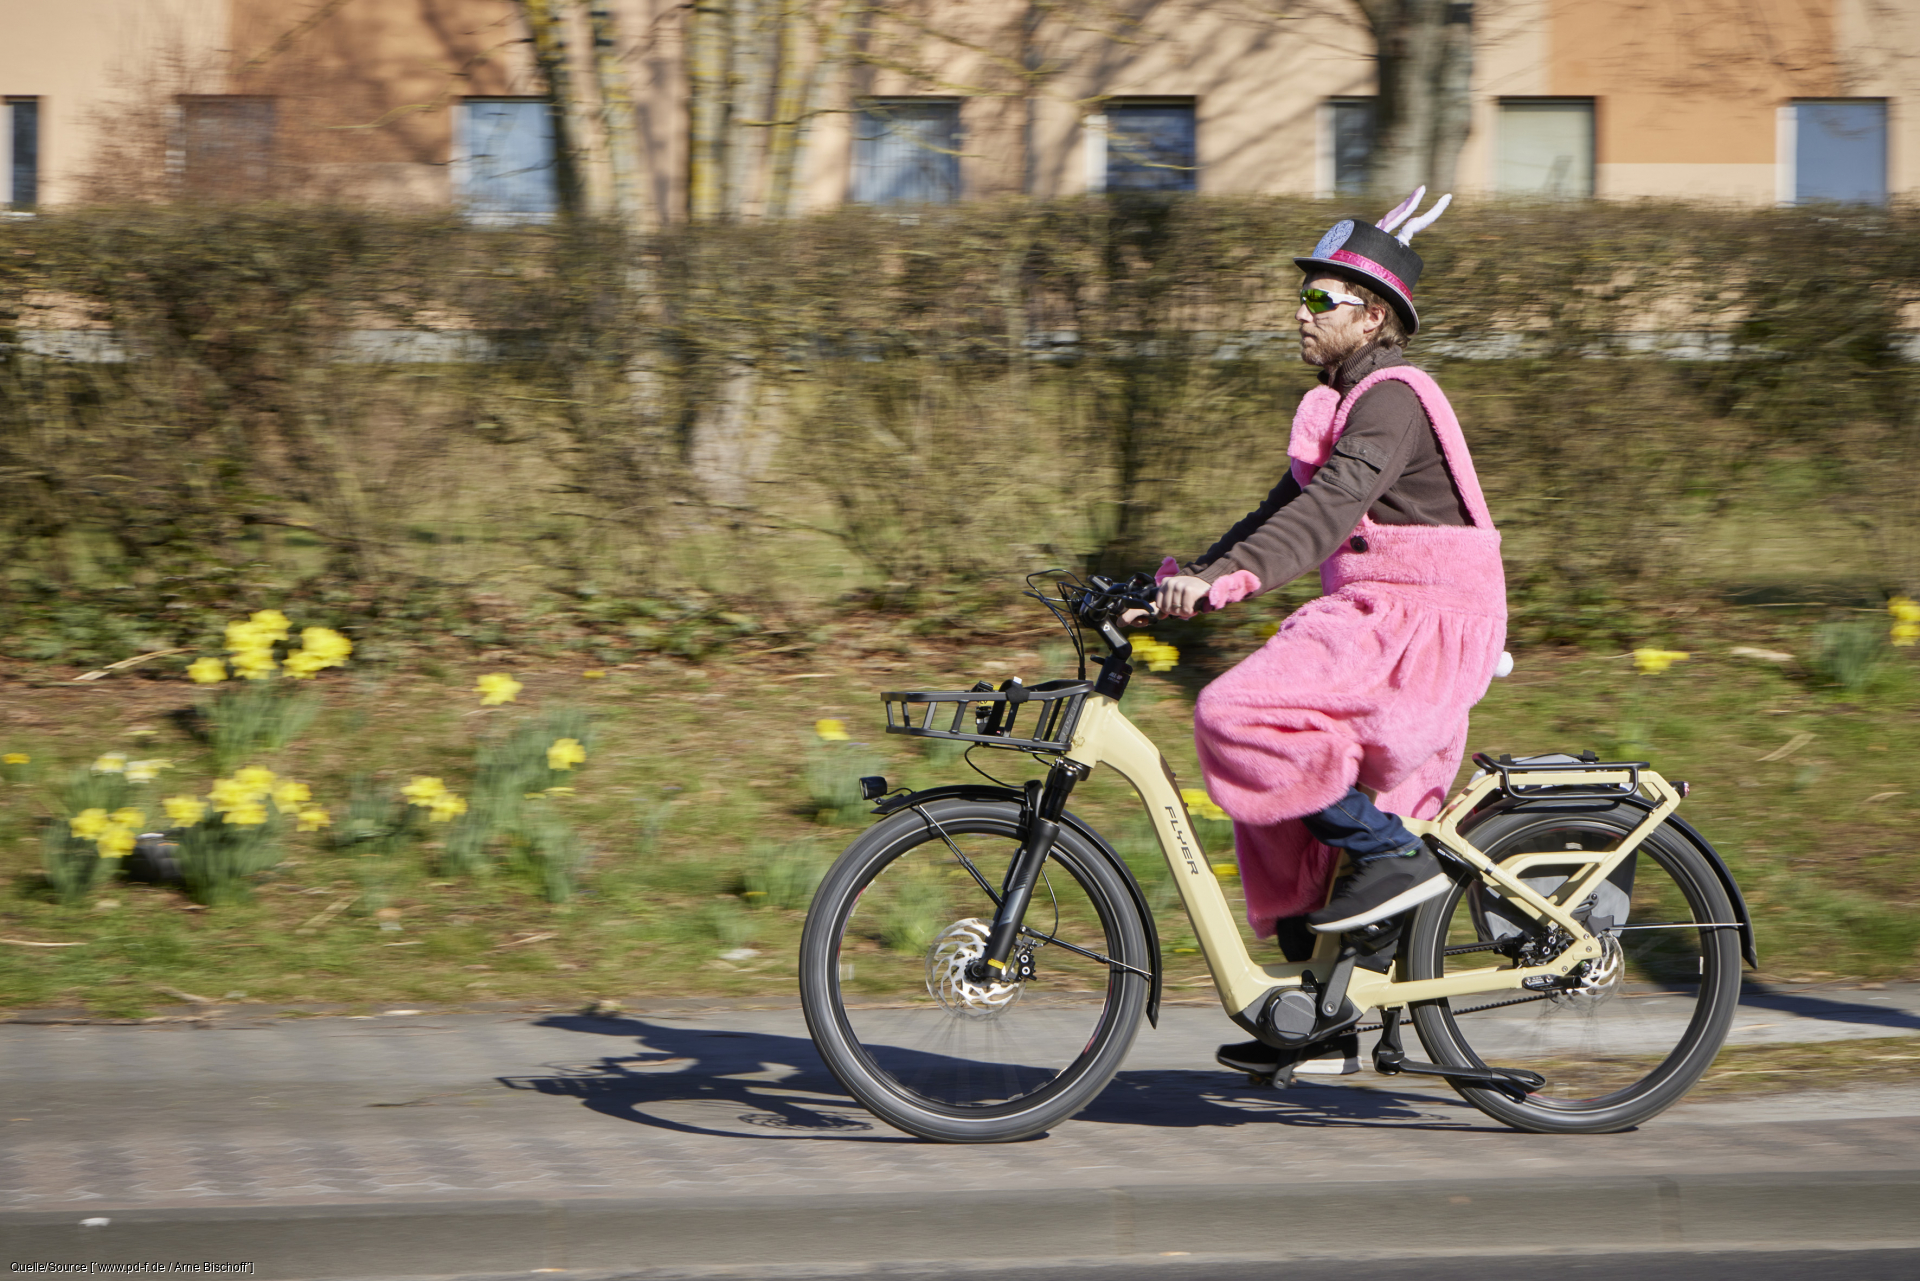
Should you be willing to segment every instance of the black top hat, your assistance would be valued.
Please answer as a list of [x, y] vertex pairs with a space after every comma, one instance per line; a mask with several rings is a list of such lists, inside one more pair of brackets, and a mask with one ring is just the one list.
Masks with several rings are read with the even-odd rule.
[[[1321, 271], [1353, 279], [1389, 300], [1409, 336], [1417, 332], [1419, 320], [1411, 298], [1424, 264], [1408, 243], [1414, 234], [1434, 222], [1450, 201], [1450, 195], [1442, 197], [1426, 214], [1408, 220], [1426, 190], [1422, 187], [1376, 225], [1350, 218], [1340, 221], [1325, 233], [1308, 256], [1294, 258], [1297, 267], [1311, 275]], [[1390, 233], [1404, 221], [1407, 225], [1398, 237]]]

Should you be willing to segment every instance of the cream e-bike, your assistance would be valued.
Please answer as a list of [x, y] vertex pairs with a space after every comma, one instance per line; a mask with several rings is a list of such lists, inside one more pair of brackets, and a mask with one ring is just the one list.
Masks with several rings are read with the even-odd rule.
[[[841, 854], [814, 895], [801, 944], [800, 984], [808, 1027], [827, 1065], [855, 1098], [898, 1129], [943, 1142], [1009, 1141], [1042, 1132], [1086, 1107], [1117, 1072], [1144, 1015], [1157, 1024], [1163, 967], [1152, 912], [1135, 875], [1109, 842], [1065, 807], [1074, 786], [1102, 765], [1121, 775], [1141, 797], [1227, 1015], [1263, 1043], [1297, 1048], [1352, 1029], [1380, 1031], [1374, 1069], [1441, 1076], [1474, 1106], [1514, 1128], [1551, 1133], [1604, 1133], [1634, 1126], [1676, 1102], [1714, 1060], [1737, 1007], [1741, 959], [1757, 964], [1747, 909], [1722, 859], [1675, 811], [1687, 790], [1638, 762], [1602, 762], [1593, 756], [1475, 757], [1481, 772], [1430, 821], [1404, 820], [1440, 857], [1454, 885], [1407, 916], [1355, 934], [1322, 937], [1311, 960], [1260, 965], [1249, 954], [1162, 754], [1119, 710], [1131, 676], [1131, 645], [1117, 625], [1124, 612], [1149, 604], [1151, 584], [1057, 579], [1058, 596], [1038, 595], [1061, 620], [1081, 653], [1081, 679], [884, 695], [890, 732], [1029, 753], [1046, 773], [1018, 788], [984, 783], [888, 793], [884, 779], [862, 780], [881, 818]], [[1080, 628], [1099, 634], [1109, 651], [1089, 681]], [[1411, 1020], [1431, 1061], [1408, 1059], [1400, 1041], [1403, 1017]]]

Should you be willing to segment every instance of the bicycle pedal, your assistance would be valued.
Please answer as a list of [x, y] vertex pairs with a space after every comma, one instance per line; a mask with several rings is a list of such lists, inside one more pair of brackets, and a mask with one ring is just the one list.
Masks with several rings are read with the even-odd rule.
[[1247, 1077], [1248, 1088], [1256, 1089], [1267, 1088], [1282, 1090], [1290, 1088], [1294, 1083], [1294, 1065], [1288, 1065], [1269, 1074], [1248, 1072]]

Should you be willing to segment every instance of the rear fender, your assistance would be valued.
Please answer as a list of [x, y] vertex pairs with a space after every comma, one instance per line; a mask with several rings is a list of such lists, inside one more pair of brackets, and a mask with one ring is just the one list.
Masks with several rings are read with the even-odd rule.
[[[1150, 1025], [1156, 1028], [1162, 991], [1163, 969], [1160, 945], [1154, 918], [1143, 891], [1130, 867], [1111, 845], [1090, 826], [1068, 810], [1061, 820], [1097, 849], [1122, 881], [1133, 901], [1146, 933], [1151, 980], [1147, 1011]], [[1015, 789], [986, 784], [955, 784], [885, 798], [874, 809], [873, 813], [888, 816], [912, 807], [946, 799], [1005, 801], [1017, 806], [1025, 803], [1024, 793]]]

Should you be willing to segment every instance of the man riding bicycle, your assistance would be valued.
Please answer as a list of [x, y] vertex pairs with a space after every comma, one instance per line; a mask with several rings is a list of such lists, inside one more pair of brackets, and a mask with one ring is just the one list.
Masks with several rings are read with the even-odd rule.
[[[1296, 610], [1263, 647], [1203, 690], [1195, 710], [1196, 745], [1209, 794], [1232, 818], [1250, 919], [1257, 934], [1276, 938], [1290, 960], [1311, 955], [1314, 933], [1348, 933], [1390, 919], [1447, 889], [1438, 860], [1396, 817], [1436, 815], [1463, 758], [1469, 709], [1483, 696], [1503, 652], [1506, 610], [1499, 542], [1457, 420], [1438, 384], [1401, 354], [1420, 323], [1411, 297], [1423, 264], [1408, 242], [1444, 211], [1450, 196], [1411, 220], [1424, 187], [1376, 225], [1343, 219], [1297, 264], [1305, 274], [1297, 316], [1303, 361], [1320, 368], [1320, 386], [1306, 394], [1292, 422], [1289, 469], [1265, 500], [1196, 559], [1163, 564], [1156, 598], [1160, 615], [1184, 618], [1274, 589], [1319, 565], [1325, 594]], [[1220, 1063], [1265, 1076], [1284, 1066], [1327, 1072], [1357, 1071], [1357, 1038], [1350, 1033], [1319, 1045], [1284, 1052], [1259, 1042], [1221, 1047]], [[1342, 852], [1351, 866], [1327, 899], [1327, 883]]]

